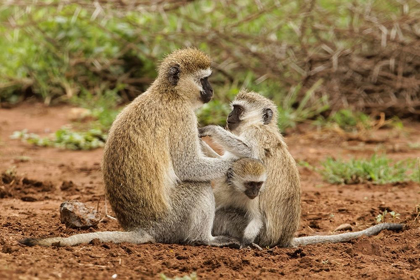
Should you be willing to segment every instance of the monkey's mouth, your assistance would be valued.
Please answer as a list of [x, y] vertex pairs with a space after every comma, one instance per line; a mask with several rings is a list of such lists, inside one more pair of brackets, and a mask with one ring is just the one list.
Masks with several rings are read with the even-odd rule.
[[251, 190], [249, 189], [245, 191], [245, 195], [249, 198], [252, 199], [256, 198], [259, 194], [259, 191], [257, 190]]
[[227, 121], [227, 126], [228, 130], [232, 131], [236, 129], [238, 126], [239, 125], [238, 122], [231, 121]]
[[211, 99], [213, 95], [213, 93], [208, 93], [205, 91], [200, 91], [200, 96], [203, 103], [208, 103]]

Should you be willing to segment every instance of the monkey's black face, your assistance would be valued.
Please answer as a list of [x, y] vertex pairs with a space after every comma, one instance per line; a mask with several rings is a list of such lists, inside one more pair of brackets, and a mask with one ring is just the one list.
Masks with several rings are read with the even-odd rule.
[[233, 109], [228, 116], [227, 121], [227, 126], [230, 131], [232, 131], [236, 129], [239, 125], [241, 121], [240, 118], [244, 110], [244, 109], [242, 106], [238, 105], [233, 105]]
[[200, 97], [203, 103], [208, 103], [211, 99], [213, 96], [213, 90], [208, 80], [208, 77], [207, 77], [200, 79], [200, 81], [203, 89], [200, 93]]
[[258, 181], [256, 182], [245, 182], [244, 185], [246, 189], [245, 191], [245, 195], [247, 195], [250, 199], [254, 199], [255, 198], [259, 195], [261, 187], [262, 187], [263, 183], [263, 182]]

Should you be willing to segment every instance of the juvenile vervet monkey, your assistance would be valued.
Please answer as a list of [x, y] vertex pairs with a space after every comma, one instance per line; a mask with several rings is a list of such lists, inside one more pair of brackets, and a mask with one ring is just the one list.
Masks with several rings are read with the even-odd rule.
[[120, 113], [112, 125], [105, 147], [102, 167], [107, 196], [118, 221], [126, 232], [99, 232], [75, 235], [67, 238], [27, 239], [21, 242], [30, 245], [41, 245], [48, 246], [54, 243], [63, 246], [87, 243], [96, 237], [102, 241], [141, 243], [149, 242], [199, 244], [240, 247], [236, 239], [225, 236], [213, 236], [211, 232], [215, 211], [214, 195], [209, 180], [225, 176], [232, 163], [231, 159], [209, 158], [204, 156], [200, 147], [195, 110], [212, 99], [213, 91], [208, 79], [211, 73], [209, 57], [197, 49], [186, 49], [176, 51], [166, 57], [160, 65], [157, 78], [145, 93], [139, 96]]
[[236, 161], [229, 170], [227, 176], [213, 180], [214, 186], [214, 192], [216, 204], [216, 217], [218, 211], [224, 211], [232, 208], [242, 212], [247, 220], [247, 224], [242, 234], [241, 243], [241, 247], [253, 246], [256, 247], [254, 240], [258, 235], [263, 223], [261, 213], [259, 207], [259, 194], [264, 191], [264, 185], [266, 178], [266, 173], [264, 165], [258, 160], [247, 158], [243, 158]]
[[[227, 152], [221, 158], [246, 157], [258, 159], [264, 164], [267, 174], [264, 192], [259, 195], [259, 209], [263, 224], [254, 242], [262, 247], [271, 246], [286, 247], [328, 242], [343, 242], [364, 235], [374, 235], [384, 229], [401, 230], [403, 225], [386, 223], [377, 225], [362, 231], [328, 236], [316, 236], [293, 238], [298, 228], [301, 210], [300, 205], [300, 182], [296, 164], [289, 152], [277, 125], [277, 108], [273, 102], [257, 93], [241, 91], [232, 103], [232, 110], [227, 119], [227, 130], [217, 126], [208, 126], [200, 129], [200, 137], [209, 136]], [[216, 203], [217, 210], [213, 229], [214, 235], [225, 234], [243, 240], [244, 236], [244, 231], [248, 226], [247, 209], [235, 207], [220, 209]], [[241, 198], [248, 201], [247, 196], [233, 196], [225, 196], [225, 200]], [[207, 145], [201, 144], [208, 156], [212, 155]]]

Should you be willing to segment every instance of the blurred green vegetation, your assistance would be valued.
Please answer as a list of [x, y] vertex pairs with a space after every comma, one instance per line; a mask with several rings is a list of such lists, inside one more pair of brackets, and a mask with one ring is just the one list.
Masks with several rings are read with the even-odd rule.
[[331, 114], [327, 119], [321, 116], [317, 119], [315, 123], [321, 126], [327, 126], [331, 124], [334, 124], [345, 131], [351, 132], [356, 131], [362, 129], [370, 129], [374, 126], [374, 122], [371, 117], [361, 112], [355, 112], [351, 110], [347, 109], [343, 109]]
[[[64, 102], [69, 102], [91, 110], [97, 123], [92, 127], [107, 130], [118, 112], [118, 106], [128, 102], [146, 90], [156, 76], [156, 64], [167, 54], [176, 49], [186, 47], [196, 47], [210, 54], [214, 61], [212, 83], [216, 94], [215, 99], [197, 112], [201, 124], [224, 124], [229, 108], [228, 104], [240, 89], [245, 88], [257, 91], [271, 99], [279, 106], [279, 125], [282, 130], [327, 114], [338, 100], [347, 100], [344, 94], [348, 87], [349, 78], [340, 72], [352, 55], [357, 55], [358, 59], [375, 56], [375, 51], [387, 51], [388, 45], [398, 49], [392, 40], [398, 37], [402, 44], [408, 44], [412, 39], [409, 19], [420, 15], [418, 1], [364, 1], [360, 0], [308, 1], [301, 0], [288, 2], [243, 0], [237, 1], [167, 1], [157, 4], [134, 0], [93, 2], [72, 0], [62, 4], [57, 0], [33, 2], [11, 0], [0, 5], [0, 98], [0, 102], [17, 103], [29, 97], [35, 97], [48, 104]], [[359, 115], [349, 124], [348, 111], [342, 111], [327, 119], [345, 128], [364, 121], [364, 115]], [[402, 20], [409, 23], [399, 25]], [[354, 69], [347, 73], [355, 73]]]
[[316, 120], [312, 122], [312, 124], [319, 127], [323, 127], [329, 129], [335, 130], [339, 129], [345, 132], [354, 133], [359, 133], [372, 131], [381, 128], [385, 127], [397, 129], [401, 130], [404, 127], [402, 122], [399, 118], [395, 116], [385, 121], [385, 117], [383, 114], [378, 116], [376, 119], [375, 116], [365, 114], [362, 112], [357, 112], [347, 109], [341, 109], [331, 114], [327, 117], [322, 116], [318, 116]]
[[346, 161], [330, 158], [326, 159], [322, 164], [322, 168], [316, 169], [324, 178], [328, 182], [336, 184], [357, 184], [369, 182], [376, 184], [396, 183], [400, 182], [411, 181], [420, 182], [420, 174], [419, 159], [409, 159], [398, 161], [393, 160], [384, 155], [374, 155], [367, 159], [351, 159], [350, 161]]
[[47, 147], [55, 147], [68, 149], [75, 150], [89, 150], [101, 147], [103, 147], [105, 143], [107, 135], [103, 131], [99, 129], [90, 129], [86, 131], [82, 132], [76, 132], [66, 127], [63, 127], [55, 132], [49, 137], [40, 137], [39, 135], [32, 133], [28, 133], [28, 130], [19, 131], [15, 131], [11, 136], [12, 139], [20, 139], [25, 142], [38, 146]]
[[123, 86], [118, 86], [114, 89], [110, 89], [104, 88], [101, 92], [97, 94], [93, 94], [90, 92], [85, 90], [80, 94], [71, 98], [69, 102], [80, 107], [87, 109], [89, 113], [89, 117], [93, 119], [88, 125], [92, 128], [96, 128], [105, 131], [109, 129], [116, 117], [120, 111], [117, 105], [121, 103], [121, 98], [118, 94], [118, 89]]

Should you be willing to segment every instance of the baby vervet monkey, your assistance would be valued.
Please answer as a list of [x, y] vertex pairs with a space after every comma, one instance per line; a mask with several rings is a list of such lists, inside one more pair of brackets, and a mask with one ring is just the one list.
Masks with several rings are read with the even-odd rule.
[[[252, 204], [250, 198], [246, 196], [233, 195], [227, 191], [222, 193], [216, 183], [219, 199], [216, 199], [216, 214], [212, 231], [214, 235], [228, 235], [247, 242], [252, 234], [245, 236], [246, 232], [257, 232], [254, 242], [262, 247], [271, 246], [287, 247], [328, 242], [344, 242], [365, 235], [370, 236], [378, 233], [384, 229], [401, 230], [403, 225], [387, 223], [377, 225], [362, 231], [326, 236], [293, 237], [298, 228], [301, 210], [300, 201], [300, 183], [298, 171], [295, 161], [289, 152], [277, 125], [278, 114], [276, 105], [270, 100], [256, 93], [241, 91], [232, 103], [232, 110], [227, 119], [227, 130], [217, 126], [208, 126], [199, 129], [201, 137], [210, 136], [212, 140], [226, 151], [222, 158], [253, 158], [262, 162], [266, 170], [266, 179], [264, 185], [264, 191], [258, 197], [258, 207]], [[220, 157], [219, 155], [211, 151], [207, 144], [201, 143], [202, 148], [206, 156]], [[252, 215], [262, 217], [249, 221], [249, 209], [252, 209]], [[217, 201], [222, 202], [230, 207], [218, 207]], [[262, 221], [260, 226], [258, 221]]]
[[257, 237], [262, 226], [263, 226], [262, 217], [259, 207], [259, 194], [264, 191], [264, 185], [266, 178], [266, 171], [264, 166], [261, 161], [249, 158], [243, 158], [234, 162], [232, 166], [229, 170], [227, 176], [213, 180], [214, 186], [214, 191], [216, 206], [216, 220], [218, 215], [217, 212], [232, 208], [244, 213], [248, 222], [247, 226], [244, 230], [241, 242], [241, 247], [245, 247], [249, 246], [260, 247], [253, 243], [256, 237]]

